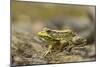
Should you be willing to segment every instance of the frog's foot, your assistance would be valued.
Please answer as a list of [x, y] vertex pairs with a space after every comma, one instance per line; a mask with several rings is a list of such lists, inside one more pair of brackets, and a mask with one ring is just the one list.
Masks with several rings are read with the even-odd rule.
[[64, 53], [67, 55], [72, 55], [72, 51], [71, 53], [72, 47], [67, 47], [66, 49], [65, 47]]
[[67, 55], [72, 55], [72, 52], [66, 51], [65, 49], [64, 54]]
[[48, 50], [46, 52], [43, 56], [44, 57], [49, 53], [51, 53], [52, 45], [49, 45]]
[[46, 51], [44, 55], [43, 56], [43, 57], [47, 56], [47, 54], [51, 53], [51, 50], [47, 50], [49, 51]]

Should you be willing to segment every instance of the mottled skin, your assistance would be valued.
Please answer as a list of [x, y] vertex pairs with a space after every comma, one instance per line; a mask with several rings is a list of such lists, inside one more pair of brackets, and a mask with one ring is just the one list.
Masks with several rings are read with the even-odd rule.
[[[86, 44], [86, 40], [77, 34], [73, 32], [73, 31], [69, 29], [63, 30], [52, 30], [48, 28], [43, 28], [43, 30], [39, 32], [38, 31], [38, 36], [42, 39], [48, 43], [48, 49], [44, 55], [45, 57], [49, 52], [53, 51], [51, 50], [58, 47], [60, 51], [63, 50], [64, 47], [67, 46], [67, 51], [70, 52], [71, 48], [75, 47], [76, 46], [84, 46]], [[56, 47], [55, 48], [55, 46], [56, 46]]]

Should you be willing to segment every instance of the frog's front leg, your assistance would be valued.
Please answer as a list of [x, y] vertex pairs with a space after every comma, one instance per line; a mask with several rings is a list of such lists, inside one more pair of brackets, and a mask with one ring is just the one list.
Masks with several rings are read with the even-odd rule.
[[48, 53], [51, 53], [52, 45], [50, 45], [49, 44], [48, 49], [44, 55], [43, 54], [44, 58]]

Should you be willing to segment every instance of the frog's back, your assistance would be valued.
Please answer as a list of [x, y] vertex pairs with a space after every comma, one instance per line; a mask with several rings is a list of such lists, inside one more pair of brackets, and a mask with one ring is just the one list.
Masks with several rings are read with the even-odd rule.
[[49, 34], [54, 38], [58, 40], [65, 40], [70, 38], [76, 35], [70, 30], [52, 30]]

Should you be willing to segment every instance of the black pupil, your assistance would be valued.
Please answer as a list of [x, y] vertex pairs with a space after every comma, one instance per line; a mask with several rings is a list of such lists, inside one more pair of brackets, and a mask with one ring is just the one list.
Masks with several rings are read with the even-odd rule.
[[48, 33], [52, 31], [48, 30], [46, 32]]

